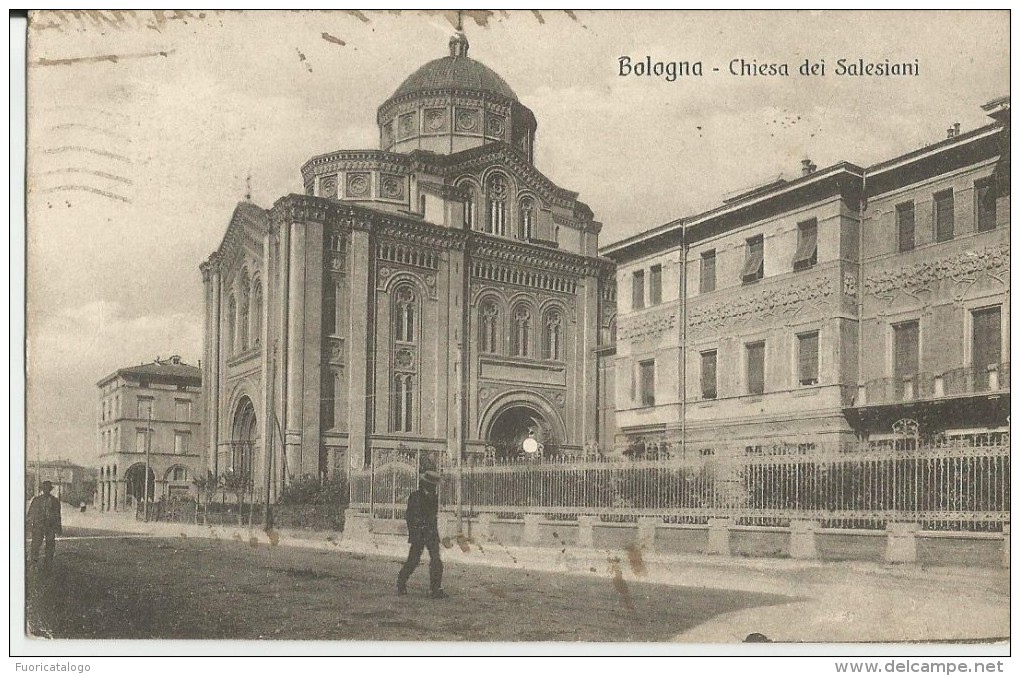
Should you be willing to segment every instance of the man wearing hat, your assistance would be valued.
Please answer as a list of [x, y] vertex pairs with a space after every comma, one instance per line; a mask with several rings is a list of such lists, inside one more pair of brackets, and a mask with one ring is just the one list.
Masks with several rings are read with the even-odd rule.
[[40, 549], [45, 539], [45, 551], [44, 568], [49, 568], [53, 560], [55, 549], [55, 535], [62, 534], [61, 513], [61, 508], [59, 499], [52, 495], [53, 484], [49, 481], [43, 481], [41, 485], [42, 492], [33, 498], [29, 506], [27, 518], [28, 526], [32, 536], [30, 559], [33, 566], [37, 564]]
[[430, 557], [429, 567], [430, 587], [429, 597], [435, 599], [446, 598], [447, 594], [442, 588], [443, 565], [440, 556], [440, 545], [437, 520], [438, 508], [438, 495], [437, 490], [441, 475], [438, 471], [430, 470], [421, 475], [418, 489], [410, 494], [406, 511], [406, 518], [410, 548], [407, 559], [398, 575], [397, 584], [398, 595], [407, 595], [407, 581], [418, 565], [424, 549], [428, 549]]

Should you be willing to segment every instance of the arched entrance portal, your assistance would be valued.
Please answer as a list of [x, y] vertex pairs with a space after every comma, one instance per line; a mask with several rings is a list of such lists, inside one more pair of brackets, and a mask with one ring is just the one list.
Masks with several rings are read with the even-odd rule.
[[[145, 477], [146, 471], [145, 464], [139, 463], [130, 467], [125, 474], [125, 479], [127, 494], [131, 504], [138, 504], [145, 493]], [[148, 496], [150, 501], [154, 499], [155, 491], [155, 473], [149, 468], [148, 475]]]
[[249, 397], [244, 396], [238, 403], [234, 413], [231, 438], [231, 456], [228, 470], [251, 480], [257, 439], [257, 420], [254, 405]]
[[496, 459], [520, 457], [524, 456], [523, 443], [530, 436], [544, 446], [544, 454], [549, 455], [555, 452], [557, 442], [550, 425], [543, 414], [537, 408], [524, 404], [517, 404], [508, 407], [495, 416], [489, 428], [486, 440], [495, 450]]

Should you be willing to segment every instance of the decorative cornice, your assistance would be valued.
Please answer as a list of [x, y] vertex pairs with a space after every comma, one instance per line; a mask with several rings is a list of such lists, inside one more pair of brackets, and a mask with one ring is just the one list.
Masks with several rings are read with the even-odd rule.
[[426, 181], [419, 180], [416, 185], [423, 190], [447, 200], [465, 201], [471, 198], [468, 190], [452, 186]]
[[978, 275], [984, 273], [1004, 283], [1008, 283], [1010, 256], [1010, 246], [1007, 242], [974, 250], [970, 250], [935, 259], [929, 258], [913, 264], [869, 274], [864, 281], [865, 293], [891, 302], [899, 292], [914, 296], [946, 281], [955, 285], [975, 283]]

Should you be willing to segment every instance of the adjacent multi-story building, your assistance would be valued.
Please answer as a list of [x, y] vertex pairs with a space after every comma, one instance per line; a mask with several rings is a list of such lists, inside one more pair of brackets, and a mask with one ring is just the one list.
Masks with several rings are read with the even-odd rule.
[[150, 500], [195, 494], [192, 479], [205, 476], [202, 440], [202, 389], [201, 368], [184, 363], [176, 354], [168, 359], [157, 359], [151, 363], [119, 369], [98, 382], [100, 397], [98, 414], [99, 504], [103, 510], [122, 510], [132, 508], [147, 492]]
[[455, 458], [470, 454], [504, 456], [516, 454], [530, 435], [550, 453], [583, 453], [612, 428], [611, 411], [599, 408], [599, 387], [607, 384], [600, 341], [608, 340], [615, 314], [614, 265], [596, 254], [600, 224], [577, 194], [553, 184], [533, 163], [536, 118], [500, 76], [468, 55], [468, 41], [459, 33], [450, 40], [450, 55], [431, 61], [407, 78], [378, 109], [379, 150], [336, 150], [310, 159], [301, 169], [306, 195], [287, 195], [266, 210], [246, 200], [237, 206], [221, 245], [201, 267], [206, 290], [205, 368], [208, 465], [218, 475], [233, 470], [251, 478], [257, 494], [275, 495], [289, 478], [327, 475], [349, 466], [361, 467], [377, 449], [420, 449]]
[[776, 181], [733, 196], [712, 210], [666, 224], [604, 248], [602, 253], [617, 262], [621, 300], [615, 348], [617, 450], [632, 453], [713, 453], [717, 446], [754, 450], [764, 445], [835, 443], [905, 434], [931, 436], [1004, 430], [1009, 404], [1008, 316], [1009, 222], [1008, 170], [1009, 98], [988, 105], [994, 123], [965, 134], [951, 127], [944, 141], [866, 168], [843, 162], [820, 170], [806, 159], [797, 179]]

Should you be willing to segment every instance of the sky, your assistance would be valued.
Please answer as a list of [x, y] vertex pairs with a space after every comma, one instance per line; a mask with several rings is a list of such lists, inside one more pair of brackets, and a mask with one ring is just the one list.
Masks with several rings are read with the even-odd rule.
[[[27, 262], [28, 455], [97, 465], [98, 380], [120, 368], [175, 354], [196, 365], [202, 354], [202, 284], [198, 266], [219, 244], [234, 207], [249, 189], [253, 201], [267, 207], [284, 194], [303, 191], [299, 166], [312, 156], [337, 149], [377, 147], [376, 108], [419, 66], [446, 53], [456, 13], [323, 11], [305, 12], [46, 11], [30, 16], [28, 37]], [[970, 130], [989, 122], [979, 105], [1009, 92], [1009, 12], [577, 12], [470, 12], [463, 18], [472, 56], [500, 74], [538, 118], [535, 165], [561, 187], [577, 191], [604, 225], [600, 242], [606, 244], [715, 205], [727, 195], [781, 176], [797, 177], [804, 157], [823, 167], [844, 160], [865, 166], [943, 139], [952, 122]], [[832, 73], [838, 59], [919, 63], [917, 77], [840, 77]], [[622, 55], [638, 60], [701, 62], [702, 77], [619, 76]], [[791, 77], [734, 76], [727, 73], [732, 59], [789, 65]], [[826, 77], [797, 75], [804, 59], [826, 61]]]

